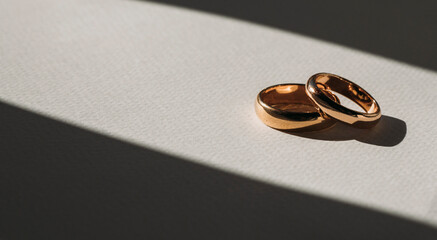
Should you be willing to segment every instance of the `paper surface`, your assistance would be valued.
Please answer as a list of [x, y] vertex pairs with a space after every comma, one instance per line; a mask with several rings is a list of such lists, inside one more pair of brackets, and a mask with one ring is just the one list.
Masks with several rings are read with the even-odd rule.
[[[1, 100], [63, 121], [210, 166], [271, 183], [412, 218], [437, 225], [437, 130], [435, 126], [437, 98], [437, 73], [310, 38], [241, 21], [171, 6], [132, 1], [67, 1], [39, 0], [35, 1], [3, 1], [0, 5], [0, 66]], [[254, 109], [255, 97], [262, 88], [279, 83], [305, 83], [309, 76], [318, 72], [332, 72], [354, 81], [377, 98], [384, 116], [383, 130], [343, 132], [333, 140], [324, 140], [324, 135], [311, 134], [303, 136], [289, 135], [266, 127], [257, 119]]]

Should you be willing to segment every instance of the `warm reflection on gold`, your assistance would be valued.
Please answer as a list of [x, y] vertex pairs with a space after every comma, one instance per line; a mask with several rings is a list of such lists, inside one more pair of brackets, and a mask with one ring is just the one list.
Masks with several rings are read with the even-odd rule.
[[[306, 88], [307, 94], [324, 113], [333, 118], [360, 128], [369, 128], [374, 126], [379, 120], [381, 116], [381, 111], [379, 106], [375, 99], [361, 87], [354, 83], [346, 79], [336, 75], [327, 73], [319, 73], [310, 77], [307, 83]], [[342, 106], [339, 102], [332, 99], [332, 93], [329, 91], [334, 91], [348, 98], [360, 106], [365, 112], [359, 112]]]
[[[257, 97], [255, 106], [257, 115], [266, 125], [276, 129], [294, 131], [312, 131], [326, 128], [333, 125], [335, 121], [322, 114], [306, 93], [304, 84], [282, 84], [269, 87], [260, 92]], [[334, 96], [330, 97], [335, 101], [339, 100]]]

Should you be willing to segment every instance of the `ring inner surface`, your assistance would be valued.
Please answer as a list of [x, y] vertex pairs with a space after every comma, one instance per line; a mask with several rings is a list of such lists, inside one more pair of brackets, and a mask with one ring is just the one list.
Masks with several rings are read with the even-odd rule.
[[314, 113], [318, 112], [314, 105], [310, 99], [306, 94], [305, 89], [305, 85], [301, 84], [292, 84], [288, 85], [280, 85], [269, 88], [260, 93], [260, 98], [263, 102], [269, 106], [279, 110], [289, 112], [310, 113]]
[[315, 80], [317, 86], [321, 89], [323, 93], [329, 97], [330, 96], [326, 94], [330, 91], [334, 91], [348, 98], [360, 106], [365, 112], [370, 113], [376, 113], [378, 110], [378, 106], [372, 97], [363, 89], [357, 85], [339, 77], [330, 75], [319, 75]]

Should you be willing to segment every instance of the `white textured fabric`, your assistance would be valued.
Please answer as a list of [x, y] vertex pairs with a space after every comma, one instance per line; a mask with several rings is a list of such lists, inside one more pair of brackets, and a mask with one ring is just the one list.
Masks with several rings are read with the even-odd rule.
[[[0, 100], [77, 125], [204, 164], [267, 182], [420, 220], [437, 225], [437, 130], [435, 126], [437, 99], [437, 73], [306, 37], [228, 18], [170, 6], [134, 1], [72, 0], [43, 0], [27, 1], [5, 0], [0, 3]], [[353, 80], [370, 92], [379, 102], [385, 115], [404, 121], [408, 130], [403, 141], [394, 146], [383, 146], [347, 138], [337, 141], [322, 140], [286, 134], [266, 127], [257, 118], [254, 111], [254, 100], [259, 90], [273, 84], [288, 82], [305, 83], [309, 76], [317, 72], [332, 72]]]

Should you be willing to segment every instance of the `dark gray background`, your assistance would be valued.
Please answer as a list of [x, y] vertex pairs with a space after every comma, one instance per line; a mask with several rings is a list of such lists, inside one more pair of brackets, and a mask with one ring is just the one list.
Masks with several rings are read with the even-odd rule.
[[296, 0], [292, 1], [282, 0], [212, 0], [208, 1], [202, 0], [152, 0], [156, 2], [163, 3], [190, 8], [245, 20], [309, 36], [372, 53], [382, 56], [437, 71], [437, 2], [432, 0], [410, 1], [406, 0], [360, 1], [332, 0]]
[[[183, 159], [131, 144], [36, 114], [5, 103], [0, 104], [0, 238], [5, 239], [280, 239], [437, 239], [437, 230], [424, 224], [385, 213], [271, 185], [190, 162]], [[412, 2], [394, 1], [355, 2], [351, 1], [247, 1], [243, 0], [227, 1], [168, 1], [158, 2], [187, 7], [242, 19], [322, 39], [430, 69], [436, 70], [435, 46], [437, 35], [434, 25], [437, 21], [435, 4], [431, 1]]]

